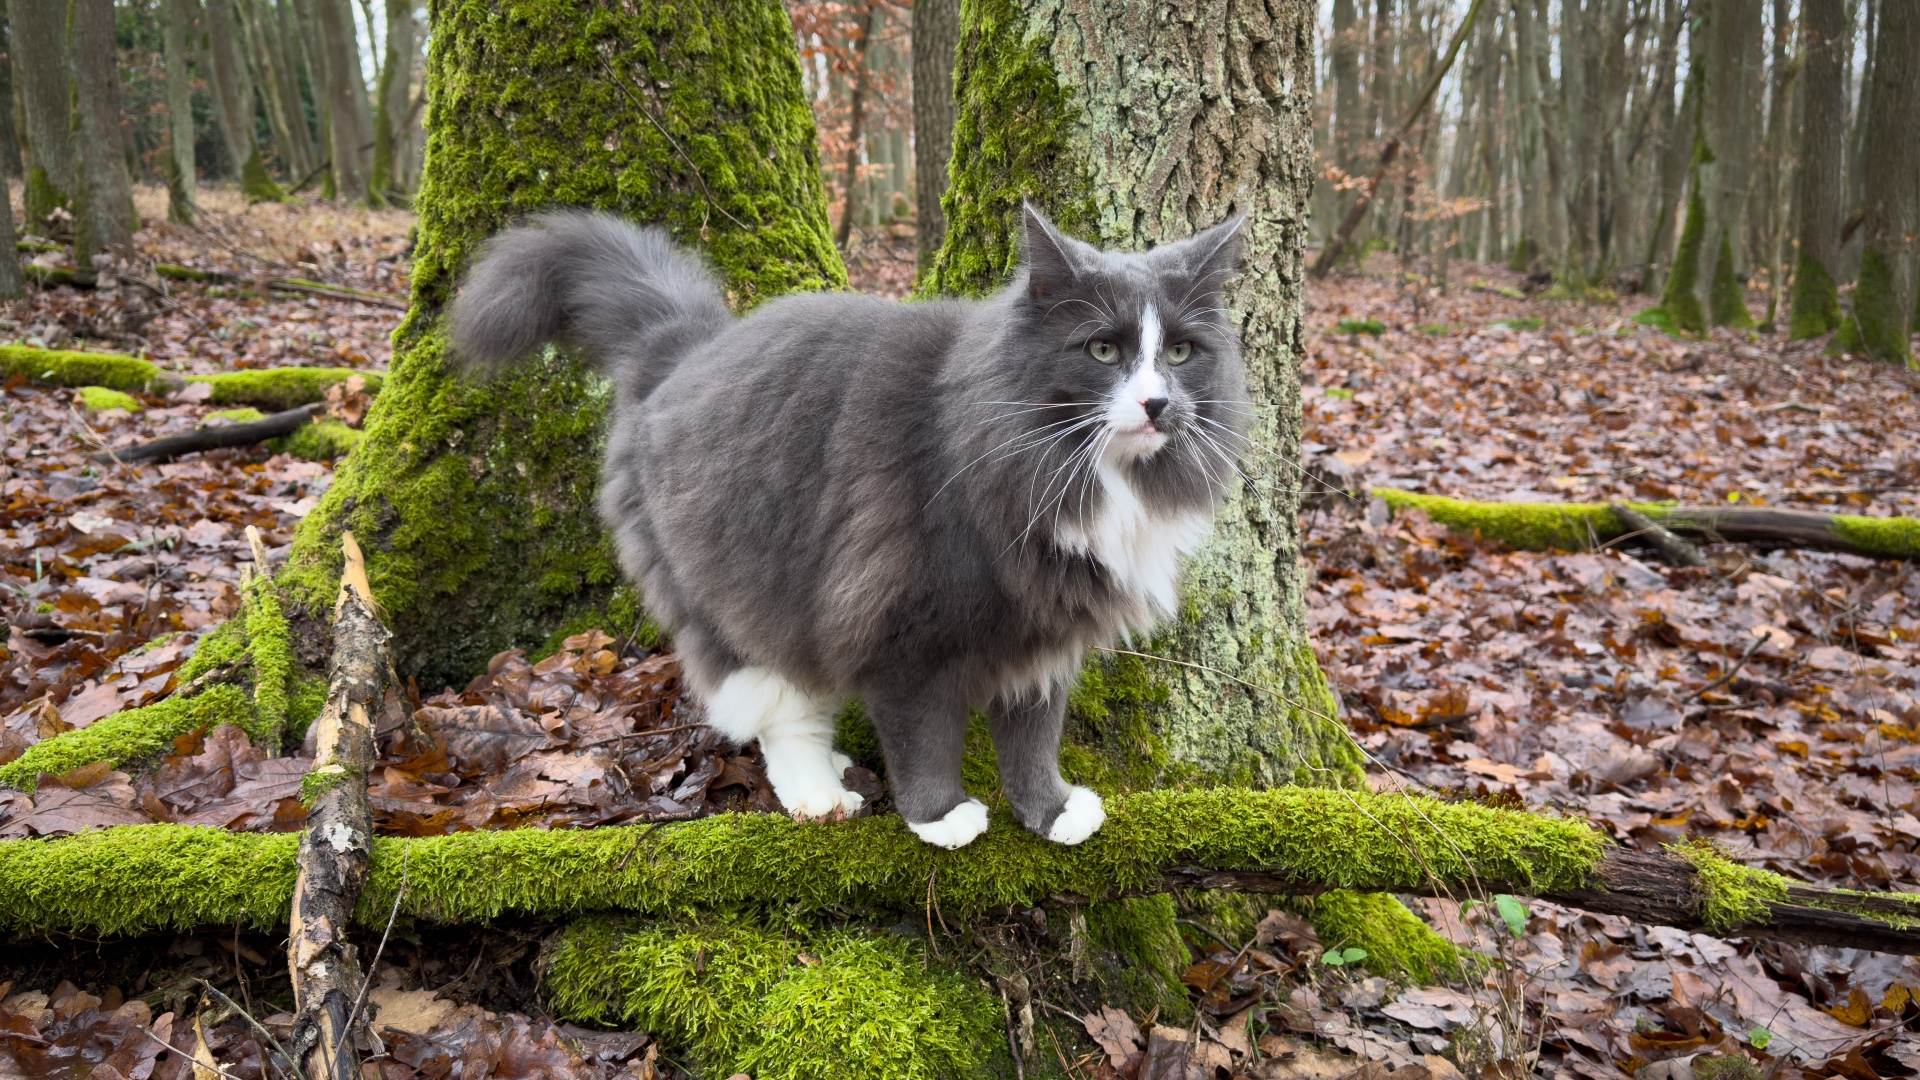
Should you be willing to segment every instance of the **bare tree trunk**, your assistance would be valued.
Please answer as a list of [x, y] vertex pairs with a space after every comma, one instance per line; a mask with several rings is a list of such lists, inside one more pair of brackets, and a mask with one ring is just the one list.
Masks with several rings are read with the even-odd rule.
[[258, 84], [275, 138], [284, 156], [284, 165], [296, 178], [308, 172], [314, 164], [313, 147], [297, 85], [286, 69], [283, 55], [275, 46], [277, 23], [272, 10], [272, 0], [240, 0], [248, 47], [258, 77]]
[[1769, 295], [1765, 326], [1772, 329], [1779, 314], [1783, 292], [1783, 252], [1789, 217], [1789, 193], [1796, 167], [1789, 146], [1793, 105], [1793, 89], [1799, 73], [1799, 62], [1790, 51], [1788, 0], [1772, 0], [1771, 73], [1764, 171], [1765, 246], [1763, 250]]
[[206, 68], [215, 98], [215, 109], [241, 189], [250, 201], [277, 201], [285, 196], [267, 171], [255, 138], [255, 93], [233, 0], [205, 0], [208, 43]]
[[40, 228], [55, 208], [71, 209], [76, 189], [77, 162], [70, 132], [72, 86], [65, 5], [44, 0], [7, 0], [11, 35], [10, 58], [25, 120], [23, 132], [27, 148], [25, 196], [26, 225], [30, 229]]
[[406, 192], [401, 165], [405, 152], [405, 127], [407, 120], [413, 50], [412, 0], [385, 0], [386, 25], [385, 60], [379, 73], [379, 89], [374, 118], [375, 126], [371, 181], [372, 192], [384, 199], [389, 192], [404, 196]]
[[864, 114], [868, 80], [867, 57], [871, 42], [874, 19], [874, 0], [868, 0], [859, 18], [858, 33], [855, 44], [855, 67], [850, 93], [850, 127], [842, 177], [844, 195], [841, 219], [836, 230], [836, 244], [842, 253], [846, 251], [855, 215], [859, 208], [858, 193], [858, 170], [864, 133]]
[[1502, 246], [1503, 182], [1504, 174], [1500, 151], [1500, 136], [1503, 120], [1503, 100], [1500, 90], [1502, 50], [1499, 12], [1490, 10], [1482, 15], [1482, 23], [1478, 30], [1482, 62], [1481, 119], [1478, 135], [1481, 170], [1485, 181], [1485, 195], [1489, 204], [1483, 215], [1477, 258], [1483, 261], [1495, 261], [1501, 258]]
[[[24, 291], [19, 261], [17, 257], [0, 257], [0, 298], [14, 298], [22, 296]], [[11, 209], [11, 197], [0, 197], [0, 255], [10, 255], [15, 249], [16, 238]], [[0, 190], [0, 196], [5, 196], [4, 190]]]
[[[1355, 0], [1332, 0], [1332, 38], [1329, 52], [1334, 86], [1333, 159], [1339, 168], [1349, 173], [1355, 170], [1360, 147], [1367, 137], [1364, 127], [1366, 116], [1360, 86], [1360, 49], [1358, 21]], [[1350, 195], [1342, 193], [1339, 203], [1342, 207], [1350, 200]]]
[[368, 175], [362, 158], [363, 130], [357, 121], [353, 84], [360, 80], [358, 61], [353, 55], [357, 48], [357, 34], [342, 0], [314, 0], [320, 31], [320, 47], [325, 56], [327, 92], [326, 112], [335, 196], [353, 202], [369, 201]]
[[942, 201], [946, 193], [956, 104], [954, 94], [954, 64], [959, 34], [959, 0], [915, 0], [911, 13], [911, 37], [918, 269], [924, 274], [943, 241], [946, 222]]
[[324, 5], [329, 4], [336, 7], [348, 42], [347, 61], [348, 86], [354, 106], [354, 118], [361, 136], [360, 149], [362, 174], [368, 172], [373, 132], [372, 103], [363, 67], [356, 23], [351, 8], [352, 0], [319, 0]]
[[170, 150], [167, 162], [169, 185], [169, 221], [191, 226], [195, 221], [197, 193], [197, 171], [187, 47], [188, 36], [198, 5], [197, 0], [165, 0], [163, 33], [169, 118]]
[[[1843, 220], [1863, 207], [1865, 192], [1864, 176], [1869, 139], [1868, 125], [1872, 120], [1873, 71], [1881, 9], [1880, 0], [1861, 0], [1858, 7], [1862, 30], [1861, 68], [1857, 82], [1849, 78], [1848, 85], [1858, 87], [1858, 97], [1852, 104], [1852, 121], [1846, 157], [1845, 192], [1842, 202]], [[1859, 245], [1842, 238], [1842, 280], [1854, 277], [1858, 267]]]
[[131, 186], [121, 128], [121, 106], [114, 32], [113, 0], [73, 0], [70, 23], [76, 95], [75, 102], [79, 133], [80, 197], [76, 215], [75, 257], [83, 269], [91, 268], [95, 254], [111, 247], [124, 248], [131, 245], [133, 226]]
[[1540, 97], [1539, 68], [1535, 60], [1537, 52], [1534, 1], [1515, 0], [1513, 7], [1514, 25], [1515, 78], [1513, 84], [1520, 121], [1521, 137], [1519, 152], [1523, 229], [1513, 251], [1511, 265], [1518, 270], [1537, 272], [1542, 264], [1549, 233], [1547, 204], [1550, 196]]
[[1803, 0], [1801, 46], [1805, 71], [1801, 91], [1803, 113], [1798, 145], [1797, 236], [1789, 333], [1794, 340], [1820, 336], [1839, 327], [1841, 320], [1837, 288], [1842, 206], [1845, 127], [1845, 72], [1853, 40], [1844, 0]]
[[1864, 167], [1864, 210], [1861, 267], [1853, 298], [1852, 330], [1845, 343], [1883, 361], [1911, 364], [1910, 341], [1920, 249], [1920, 205], [1920, 106], [1913, 89], [1920, 84], [1920, 4], [1897, 2], [1882, 5], [1874, 44], [1870, 93], [1872, 138], [1868, 139]]
[[1645, 184], [1651, 211], [1642, 261], [1641, 291], [1652, 293], [1659, 290], [1668, 261], [1678, 194], [1691, 148], [1691, 128], [1684, 118], [1690, 115], [1690, 107], [1676, 111], [1678, 37], [1686, 4], [1683, 0], [1664, 0], [1656, 78], [1648, 120], [1650, 135], [1628, 152], [1631, 166], [1643, 146], [1647, 153]]

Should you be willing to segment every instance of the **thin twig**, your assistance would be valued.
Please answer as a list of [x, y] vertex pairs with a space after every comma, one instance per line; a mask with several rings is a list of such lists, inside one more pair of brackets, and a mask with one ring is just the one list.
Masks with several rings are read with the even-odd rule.
[[1750, 658], [1769, 638], [1765, 635], [1757, 635], [1731, 668], [1721, 676], [1697, 691], [1687, 699], [1687, 703], [1698, 701], [1707, 693], [1730, 682], [1742, 669]]
[[[241, 1080], [219, 1066], [217, 1061], [210, 1065], [199, 1061], [193, 1054], [181, 1050], [153, 1033], [147, 1026], [136, 1026], [137, 1030], [165, 1048], [200, 1067], [209, 1068], [228, 1080]], [[9, 1032], [9, 1038], [29, 1038], [29, 1037]]]
[[284, 1057], [297, 1080], [307, 1080], [297, 1060], [289, 1054], [268, 1029], [244, 1009], [202, 977], [198, 980], [204, 989], [232, 1008], [266, 1038], [273, 1049]]
[[706, 200], [716, 209], [742, 229], [751, 232], [753, 228], [730, 213], [711, 193], [698, 167], [653, 114], [626, 85], [625, 81], [615, 70], [603, 54], [597, 54], [602, 66], [615, 86], [624, 94], [663, 137], [687, 165]]

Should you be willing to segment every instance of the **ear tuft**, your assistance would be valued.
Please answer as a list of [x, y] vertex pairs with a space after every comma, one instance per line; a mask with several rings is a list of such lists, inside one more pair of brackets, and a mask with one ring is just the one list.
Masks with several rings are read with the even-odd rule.
[[1024, 261], [1027, 271], [1028, 293], [1031, 298], [1040, 299], [1052, 296], [1072, 285], [1079, 273], [1073, 250], [1076, 242], [1062, 234], [1030, 201], [1022, 201], [1025, 241]]
[[1191, 265], [1196, 278], [1218, 278], [1213, 284], [1216, 288], [1240, 268], [1244, 249], [1242, 231], [1247, 219], [1245, 213], [1237, 213], [1224, 222], [1200, 233], [1189, 240]]

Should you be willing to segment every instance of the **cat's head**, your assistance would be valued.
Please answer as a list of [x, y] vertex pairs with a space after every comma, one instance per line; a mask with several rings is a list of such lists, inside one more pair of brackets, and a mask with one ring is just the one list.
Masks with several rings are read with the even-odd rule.
[[1024, 205], [1026, 244], [1022, 267], [1012, 286], [1019, 326], [1021, 399], [1059, 409], [1041, 422], [1077, 419], [1080, 436], [1101, 441], [1097, 452], [1113, 464], [1132, 464], [1162, 457], [1192, 457], [1208, 474], [1229, 474], [1250, 414], [1237, 336], [1222, 294], [1240, 265], [1242, 215], [1193, 236], [1143, 253], [1107, 252], [1065, 235], [1030, 204]]

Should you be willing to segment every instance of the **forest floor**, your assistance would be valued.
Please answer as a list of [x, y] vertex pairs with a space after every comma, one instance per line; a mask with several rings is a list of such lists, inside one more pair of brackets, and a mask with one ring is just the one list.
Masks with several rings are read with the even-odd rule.
[[[1920, 888], [1920, 577], [1911, 565], [1820, 553], [1715, 549], [1713, 570], [1671, 570], [1642, 552], [1531, 553], [1450, 535], [1415, 514], [1390, 518], [1376, 499], [1329, 494], [1315, 476], [1484, 500], [1730, 499], [1881, 515], [1920, 511], [1920, 377], [1759, 333], [1683, 342], [1630, 323], [1643, 301], [1591, 305], [1522, 298], [1504, 269], [1455, 263], [1449, 290], [1410, 290], [1389, 260], [1309, 288], [1305, 381], [1308, 599], [1317, 648], [1377, 783], [1582, 815], [1641, 848], [1704, 834], [1750, 863], [1830, 886]], [[1541, 1076], [1613, 1078], [1644, 1063], [1705, 1052], [1744, 1054], [1782, 1076], [1898, 1076], [1920, 1069], [1920, 963], [1852, 950], [1713, 939], [1550, 906], [1424, 901], [1433, 924], [1491, 960], [1483, 978], [1414, 989], [1326, 964], [1309, 928], [1275, 913], [1256, 948], [1192, 936], [1204, 1058], [1236, 1076], [1344, 1076], [1366, 1060], [1449, 1075], [1454, 1063], [1537, 1053]], [[199, 632], [233, 612], [251, 524], [277, 559], [332, 478], [332, 465], [249, 447], [151, 465], [99, 465], [83, 455], [202, 424], [213, 409], [190, 392], [95, 412], [70, 391], [12, 378], [0, 392], [0, 598], [0, 764], [39, 740], [168, 693]], [[592, 632], [545, 658], [506, 652], [466, 687], [406, 687], [391, 696], [371, 798], [383, 833], [422, 836], [469, 828], [572, 827], [776, 808], [757, 758], [677, 720], [677, 664]], [[117, 291], [39, 290], [0, 309], [0, 341], [141, 353], [183, 373], [308, 364], [381, 370], [400, 313], [374, 304], [160, 280], [145, 269], [160, 261], [405, 295], [410, 218], [313, 205], [245, 207], [218, 190], [198, 231], [160, 224], [161, 194], [142, 191], [141, 259]], [[285, 1023], [286, 979], [272, 936], [235, 931], [85, 950], [24, 947], [0, 966], [0, 1077], [10, 1052], [30, 1074], [103, 1059], [128, 1076], [184, 1080], [191, 1063], [136, 1033], [148, 1022], [190, 1044], [194, 978], [211, 980], [274, 1025]], [[382, 1080], [446, 1075], [449, 1060], [507, 1076], [675, 1075], [645, 1035], [592, 1033], [545, 1019], [531, 966], [542, 928], [505, 925], [477, 940], [423, 931], [391, 948], [376, 979], [388, 1045]], [[110, 824], [171, 820], [262, 832], [300, 829], [303, 755], [278, 757], [226, 726], [182, 739], [157, 767], [133, 773], [92, 766], [0, 797], [0, 837], [57, 835]], [[1093, 1017], [1062, 1057], [1073, 1076], [1139, 1079], [1152, 1029], [1115, 1014]], [[896, 228], [852, 258], [856, 287], [899, 296], [911, 281], [912, 232]], [[209, 1020], [206, 1044], [237, 1080], [280, 1074], [242, 1019]]]

